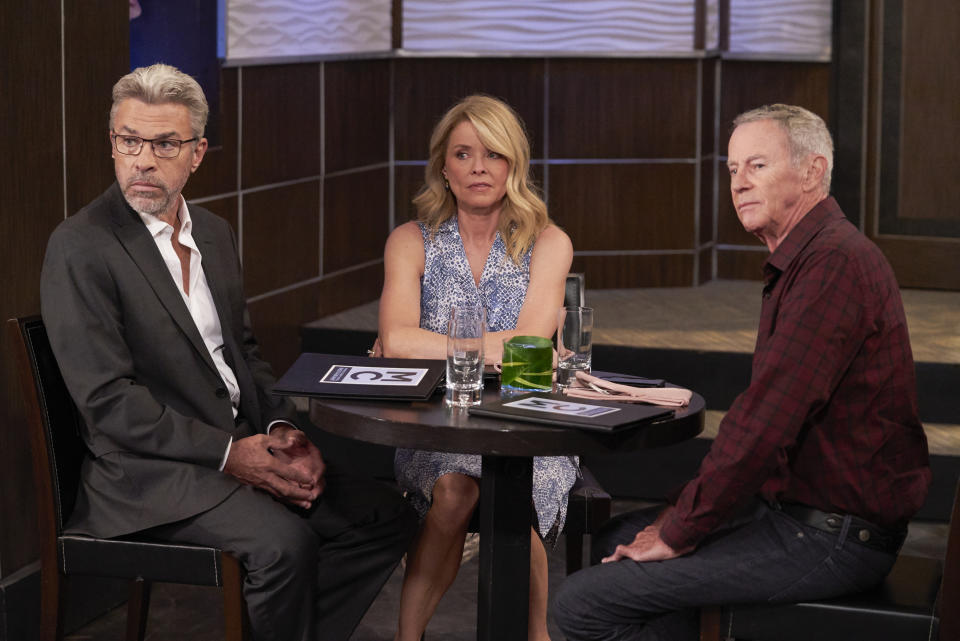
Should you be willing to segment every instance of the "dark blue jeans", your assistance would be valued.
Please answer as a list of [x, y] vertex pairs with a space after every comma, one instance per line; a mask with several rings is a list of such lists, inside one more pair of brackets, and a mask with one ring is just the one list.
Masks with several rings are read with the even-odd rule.
[[[825, 598], [866, 589], [882, 580], [894, 563], [897, 555], [865, 547], [845, 533], [831, 534], [801, 523], [759, 501], [702, 542], [693, 553], [669, 561], [638, 563], [627, 559], [583, 569], [567, 578], [556, 593], [552, 615], [568, 641], [631, 640], [698, 641], [700, 606], [736, 603], [773, 603]], [[616, 545], [630, 543], [638, 532], [654, 521], [661, 507], [623, 514], [611, 520], [594, 539], [593, 556], [595, 561], [613, 552]]]

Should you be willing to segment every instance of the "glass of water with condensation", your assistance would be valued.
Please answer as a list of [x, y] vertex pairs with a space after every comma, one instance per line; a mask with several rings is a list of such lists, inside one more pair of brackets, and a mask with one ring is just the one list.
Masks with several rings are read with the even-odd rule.
[[557, 378], [557, 390], [561, 391], [568, 387], [575, 379], [577, 371], [591, 373], [592, 347], [593, 309], [588, 307], [572, 306], [567, 306], [560, 309], [558, 315], [557, 346], [558, 357]]
[[484, 308], [479, 306], [453, 306], [450, 313], [447, 336], [446, 383], [445, 402], [447, 406], [466, 406], [479, 404], [482, 399], [484, 359], [484, 342], [486, 329], [485, 312]]

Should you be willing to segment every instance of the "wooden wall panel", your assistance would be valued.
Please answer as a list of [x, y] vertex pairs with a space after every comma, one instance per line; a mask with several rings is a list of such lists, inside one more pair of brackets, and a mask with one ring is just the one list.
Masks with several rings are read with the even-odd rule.
[[242, 235], [244, 275], [247, 296], [255, 296], [318, 276], [320, 259], [319, 254], [320, 180], [303, 182], [246, 194], [243, 198], [243, 231]]
[[385, 168], [346, 174], [326, 178], [324, 186], [323, 241], [323, 273], [327, 274], [382, 258], [384, 246], [389, 229], [389, 170]]
[[694, 222], [694, 184], [695, 166], [691, 164], [657, 164], [557, 165], [550, 167], [550, 193], [551, 215], [571, 236], [575, 250], [693, 249], [695, 243]]
[[412, 201], [424, 183], [424, 176], [425, 166], [421, 165], [414, 166], [406, 165], [399, 165], [394, 168], [394, 221], [396, 226], [416, 218], [416, 209]]
[[[48, 235], [64, 217], [63, 166], [63, 127], [61, 118], [60, 1], [40, 0], [28, 4], [3, 3], [0, 8], [0, 84], [5, 99], [0, 100], [0, 135], [5, 153], [0, 154], [0, 224], [6, 241], [0, 256], [0, 279], [3, 293], [0, 297], [0, 320], [39, 312], [39, 273]], [[37, 558], [36, 517], [27, 432], [23, 429], [24, 413], [12, 349], [5, 322], [0, 334], [0, 509], [0, 579], [4, 579]], [[0, 605], [0, 620], [5, 615]]]
[[713, 279], [713, 267], [712, 263], [713, 257], [713, 248], [707, 248], [700, 251], [698, 257], [698, 268], [697, 283], [698, 285], [706, 283]]
[[370, 301], [379, 297], [383, 281], [383, 266], [381, 262], [358, 269], [342, 272], [332, 277], [252, 302], [249, 307], [254, 331], [261, 346], [264, 359], [272, 365], [275, 374], [279, 375], [288, 369], [300, 354], [300, 338], [299, 327], [320, 317], [336, 313]]
[[250, 67], [242, 69], [242, 187], [246, 188], [291, 180], [321, 174], [320, 93], [320, 64], [294, 64], [276, 66]]
[[320, 295], [318, 299], [319, 305], [314, 317], [330, 315], [368, 302], [379, 298], [383, 284], [383, 265], [382, 260], [366, 266], [339, 273], [322, 281]]
[[960, 244], [954, 239], [891, 237], [881, 236], [873, 239], [887, 257], [894, 268], [900, 287], [931, 288], [960, 291]]
[[101, 193], [115, 179], [108, 130], [112, 85], [129, 70], [128, 38], [129, 26], [128, 7], [113, 6], [109, 10], [91, 11], [89, 3], [79, 0], [66, 0], [63, 4], [63, 18], [65, 58], [68, 62], [64, 71], [64, 115], [66, 120], [67, 206], [69, 214], [73, 214]]
[[239, 151], [238, 130], [238, 68], [220, 69], [220, 102], [219, 126], [220, 141], [217, 146], [208, 148], [200, 168], [191, 178], [185, 190], [187, 197], [197, 198], [217, 195], [235, 191], [238, 187], [237, 160]]
[[385, 162], [389, 159], [389, 131], [390, 115], [389, 84], [390, 62], [385, 60], [368, 61], [347, 61], [326, 63], [324, 69], [324, 91], [325, 173]]
[[694, 281], [693, 255], [687, 254], [664, 254], [662, 255], [621, 255], [575, 256], [571, 269], [574, 272], [585, 272], [588, 286], [592, 289], [654, 287], [687, 287]]
[[427, 58], [394, 59], [394, 87], [395, 155], [397, 160], [423, 160], [427, 159], [430, 134], [434, 126], [450, 106], [460, 99], [473, 93], [485, 93], [501, 98], [511, 105], [524, 122], [530, 137], [533, 157], [542, 157], [544, 61], [536, 59], [482, 58], [431, 59]]
[[715, 105], [717, 97], [716, 84], [719, 62], [717, 58], [708, 58], [701, 61], [701, 102], [701, 154], [706, 155], [715, 153], [716, 123], [716, 112]]
[[234, 195], [206, 201], [198, 204], [228, 221], [236, 236], [238, 234], [239, 227], [238, 220], [238, 216], [239, 198]]
[[696, 155], [697, 75], [697, 60], [585, 59], [551, 60], [549, 70], [549, 153], [552, 158], [692, 158]]
[[954, 237], [960, 227], [960, 183], [957, 179], [957, 145], [960, 140], [960, 57], [957, 53], [957, 39], [960, 34], [960, 2], [913, 2], [903, 1], [902, 110], [900, 114], [901, 137], [900, 142], [899, 208], [898, 217], [905, 219], [939, 219], [953, 222]]
[[714, 227], [716, 209], [714, 201], [714, 180], [717, 164], [712, 156], [700, 162], [700, 192], [699, 215], [699, 243], [704, 244], [713, 241], [715, 232]]
[[723, 60], [721, 64], [721, 84], [719, 154], [725, 156], [733, 119], [740, 113], [759, 106], [776, 102], [800, 105], [821, 116], [830, 125], [829, 91], [830, 87], [830, 64], [813, 62], [773, 62], [738, 60]]
[[758, 251], [730, 249], [717, 249], [717, 278], [722, 279], [747, 280], [762, 280], [762, 266], [769, 254], [765, 249]]
[[282, 292], [250, 303], [249, 307], [253, 331], [261, 347], [261, 354], [265, 361], [271, 364], [275, 375], [279, 376], [289, 368], [300, 353], [299, 326], [317, 318], [317, 301], [321, 298], [322, 282], [315, 282], [307, 285]]

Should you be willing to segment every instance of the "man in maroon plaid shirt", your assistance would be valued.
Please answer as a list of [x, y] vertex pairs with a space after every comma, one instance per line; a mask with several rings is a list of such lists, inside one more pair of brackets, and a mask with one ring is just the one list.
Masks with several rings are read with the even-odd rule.
[[822, 119], [801, 107], [778, 104], [747, 111], [736, 118], [727, 153], [733, 202], [742, 225], [767, 245], [761, 316], [749, 387], [734, 401], [698, 474], [665, 509], [643, 510], [615, 517], [594, 541], [594, 558], [604, 562], [572, 575], [560, 589], [554, 604], [555, 618], [569, 641], [593, 639], [698, 639], [698, 607], [723, 603], [782, 602], [824, 598], [872, 587], [890, 571], [905, 536], [907, 524], [925, 500], [931, 477], [926, 439], [918, 415], [914, 367], [902, 302], [893, 272], [880, 250], [849, 222], [829, 193], [834, 144]]

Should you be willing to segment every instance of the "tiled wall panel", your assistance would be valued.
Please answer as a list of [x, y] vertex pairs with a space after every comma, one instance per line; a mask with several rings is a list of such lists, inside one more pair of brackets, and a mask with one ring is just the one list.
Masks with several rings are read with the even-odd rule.
[[253, 300], [249, 305], [251, 321], [256, 336], [261, 346], [264, 357], [272, 366], [277, 375], [287, 370], [300, 353], [299, 326], [316, 318], [318, 305], [324, 290], [323, 281], [314, 281], [299, 287], [278, 292], [270, 296]]
[[829, 122], [829, 102], [830, 68], [829, 63], [805, 62], [780, 62], [736, 60], [724, 60], [721, 64], [720, 141], [719, 153], [725, 157], [733, 118], [741, 112], [766, 104], [779, 102], [800, 105], [816, 113]]
[[533, 157], [540, 157], [544, 152], [543, 129], [544, 61], [538, 59], [470, 58], [434, 59], [401, 59], [395, 60], [394, 99], [394, 112], [397, 160], [423, 160], [427, 159], [430, 134], [435, 124], [453, 103], [472, 93], [486, 93], [502, 99], [509, 103], [522, 119], [531, 136]]
[[699, 227], [698, 239], [701, 245], [714, 242], [716, 209], [714, 205], [715, 194], [714, 189], [714, 180], [717, 164], [713, 155], [699, 162], [700, 180]]
[[[550, 167], [550, 193], [551, 215], [569, 234], [577, 251], [677, 250], [694, 248], [694, 164], [655, 164], [624, 164], [558, 165]], [[605, 286], [593, 279], [597, 286]]]
[[320, 179], [307, 181], [249, 193], [243, 196], [243, 208], [242, 237], [245, 285], [247, 296], [256, 296], [319, 276], [319, 253]]
[[187, 198], [202, 198], [235, 191], [239, 185], [237, 176], [239, 147], [238, 112], [238, 69], [231, 68], [221, 70], [220, 83], [220, 114], [211, 114], [211, 118], [219, 118], [219, 141], [214, 141], [207, 150], [200, 169], [190, 178], [185, 193]]
[[388, 158], [389, 150], [390, 100], [390, 62], [385, 60], [368, 61], [349, 61], [329, 62], [324, 65], [324, 125], [325, 173], [385, 162]]
[[323, 271], [327, 274], [382, 259], [384, 245], [389, 229], [389, 171], [386, 167], [377, 169], [327, 177], [324, 184]]
[[717, 249], [717, 279], [746, 280], [762, 280], [762, 266], [769, 254], [764, 248], [755, 251], [732, 249]]
[[690, 287], [694, 277], [694, 255], [674, 254], [656, 255], [575, 256], [571, 270], [575, 272], [585, 272], [587, 289], [596, 288], [678, 287]]
[[416, 217], [416, 208], [411, 202], [424, 183], [425, 165], [397, 165], [394, 170], [394, 213], [394, 222], [395, 226], [399, 225]]
[[[101, 193], [114, 178], [110, 142], [107, 131], [111, 100], [111, 89], [116, 80], [129, 71], [129, 56], [124, 47], [113, 44], [126, 42], [129, 24], [121, 12], [92, 11], [86, 3], [66, 0], [54, 13], [63, 12], [63, 42], [65, 59], [73, 61], [63, 69], [63, 98], [47, 104], [62, 104], [65, 123], [64, 141], [56, 147], [64, 149], [69, 169], [66, 173], [67, 211], [73, 214]], [[14, 41], [25, 42], [30, 40], [18, 34]], [[43, 50], [32, 44], [31, 49], [37, 54]], [[26, 66], [31, 70], [36, 63], [32, 59]]]
[[242, 187], [247, 188], [318, 175], [321, 171], [320, 90], [320, 64], [298, 64], [242, 68]]
[[217, 215], [225, 219], [230, 225], [236, 235], [239, 229], [239, 197], [234, 195], [202, 201], [199, 205], [207, 209]]
[[549, 151], [551, 158], [693, 158], [696, 154], [697, 60], [586, 59], [552, 59], [549, 68]]

